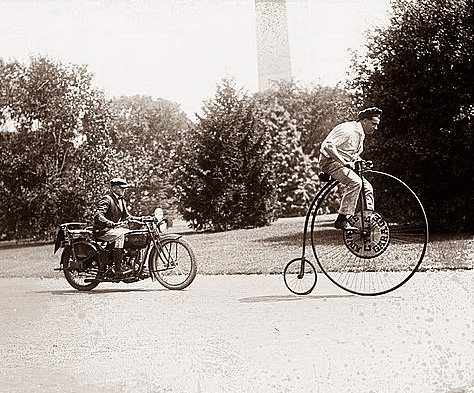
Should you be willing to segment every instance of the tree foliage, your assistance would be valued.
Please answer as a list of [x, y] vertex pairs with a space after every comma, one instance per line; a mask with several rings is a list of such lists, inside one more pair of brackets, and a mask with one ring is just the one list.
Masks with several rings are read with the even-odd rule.
[[214, 99], [206, 103], [203, 108], [204, 115], [200, 117], [193, 131], [184, 142], [181, 168], [177, 171], [177, 181], [180, 197], [180, 210], [184, 219], [190, 221], [195, 228], [213, 228], [217, 230], [224, 230], [267, 225], [273, 218], [273, 203], [272, 174], [270, 164], [270, 152], [268, 148], [268, 133], [258, 118], [256, 105], [250, 98], [235, 88], [232, 81], [225, 80], [218, 88]]
[[400, 176], [416, 189], [427, 209], [432, 227], [438, 229], [473, 230], [474, 212], [469, 184], [473, 184], [474, 165], [473, 160], [474, 74], [472, 57], [474, 52], [474, 9], [472, 0], [395, 0], [393, 4], [393, 13], [389, 27], [375, 30], [367, 43], [367, 56], [354, 61], [355, 78], [351, 87], [357, 88], [360, 102], [367, 106], [376, 104], [384, 110], [381, 130], [368, 148], [379, 165]]
[[112, 121], [114, 126], [113, 141], [115, 152], [113, 160], [115, 164], [112, 171], [113, 175], [127, 177], [134, 185], [131, 191], [130, 201], [135, 213], [148, 214], [157, 206], [163, 207], [170, 215], [174, 212], [176, 206], [174, 181], [171, 176], [175, 169], [179, 152], [180, 141], [187, 132], [190, 126], [190, 122], [177, 104], [161, 99], [154, 99], [147, 96], [118, 97], [111, 102], [112, 114]]
[[319, 87], [309, 89], [299, 87], [294, 83], [285, 82], [277, 84], [275, 89], [251, 96], [240, 93], [229, 80], [224, 80], [222, 85], [218, 87], [216, 97], [204, 107], [204, 112], [186, 144], [191, 146], [183, 157], [183, 163], [177, 183], [180, 188], [180, 209], [184, 218], [193, 222], [195, 227], [202, 228], [212, 227], [219, 230], [240, 227], [264, 225], [279, 217], [304, 215], [321, 184], [317, 176], [319, 147], [324, 136], [338, 123], [349, 117], [352, 110], [350, 95], [339, 90]]
[[301, 86], [295, 82], [282, 81], [275, 84], [273, 88], [267, 92], [260, 94], [260, 100], [263, 104], [274, 101], [284, 108], [294, 122], [297, 132], [300, 136], [300, 145], [304, 153], [315, 158], [319, 157], [319, 150], [321, 142], [334, 126], [343, 121], [351, 120], [355, 112], [352, 95], [348, 92], [338, 87], [314, 86]]
[[0, 115], [2, 151], [0, 157], [0, 228], [4, 236], [18, 238], [35, 236], [48, 237], [59, 222], [81, 220], [86, 216], [97, 185], [107, 171], [108, 125], [108, 117], [102, 94], [91, 87], [91, 75], [84, 66], [60, 64], [43, 57], [31, 59], [30, 65], [21, 64], [15, 61], [6, 63], [0, 59]]
[[292, 118], [287, 110], [278, 101], [278, 97], [266, 97], [265, 102], [259, 101], [261, 110], [260, 117], [267, 130], [269, 137], [267, 142], [270, 153], [270, 163], [274, 176], [273, 185], [276, 198], [274, 207], [276, 217], [284, 217], [305, 215], [308, 207], [320, 184], [317, 174], [317, 162], [304, 153], [301, 144], [301, 134], [298, 130], [296, 120]]
[[320, 144], [324, 138], [334, 126], [343, 121], [350, 119], [353, 112], [352, 98], [349, 93], [340, 89], [320, 86], [303, 87], [294, 82], [282, 82], [274, 84], [274, 88], [264, 93], [257, 94], [256, 99], [262, 114], [262, 119], [270, 134], [270, 148], [272, 152], [272, 169], [275, 175], [275, 181], [274, 185], [277, 199], [275, 207], [277, 217], [283, 217], [305, 215], [312, 200], [321, 186], [318, 176], [319, 168], [318, 160]]

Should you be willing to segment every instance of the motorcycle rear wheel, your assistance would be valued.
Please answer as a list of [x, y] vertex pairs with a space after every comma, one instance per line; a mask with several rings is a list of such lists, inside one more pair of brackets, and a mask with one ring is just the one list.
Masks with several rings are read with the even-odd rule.
[[150, 257], [150, 270], [156, 280], [165, 287], [172, 290], [180, 290], [185, 288], [191, 284], [195, 277], [197, 272], [197, 266], [195, 254], [190, 244], [182, 238], [164, 240], [161, 244], [161, 251], [153, 247]]
[[99, 285], [99, 282], [85, 282], [85, 280], [95, 279], [99, 279], [101, 273], [96, 269], [89, 269], [79, 270], [70, 268], [70, 261], [72, 261], [72, 257], [68, 249], [64, 249], [61, 256], [61, 262], [64, 270], [64, 275], [68, 283], [74, 288], [80, 291], [89, 291], [93, 289]]

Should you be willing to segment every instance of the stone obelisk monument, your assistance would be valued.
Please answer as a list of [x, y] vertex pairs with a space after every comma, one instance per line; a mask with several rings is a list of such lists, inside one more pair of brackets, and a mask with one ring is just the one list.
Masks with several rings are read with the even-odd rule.
[[263, 91], [271, 87], [273, 81], [288, 80], [292, 79], [290, 52], [288, 36], [288, 30], [286, 0], [255, 0], [256, 14], [257, 56], [259, 90]]

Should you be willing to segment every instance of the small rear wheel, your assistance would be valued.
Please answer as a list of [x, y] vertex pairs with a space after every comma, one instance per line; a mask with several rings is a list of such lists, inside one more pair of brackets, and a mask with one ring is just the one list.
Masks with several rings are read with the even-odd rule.
[[305, 258], [295, 258], [286, 265], [283, 275], [285, 284], [291, 292], [300, 295], [305, 295], [311, 293], [315, 286], [317, 281], [317, 274], [314, 265]]
[[185, 288], [191, 284], [195, 277], [197, 272], [197, 264], [194, 252], [190, 244], [183, 238], [177, 238], [175, 239], [167, 239], [161, 242], [161, 249], [153, 248], [150, 255], [150, 270], [156, 280], [166, 288], [174, 290], [180, 290]]
[[[71, 267], [73, 260], [69, 249], [65, 248], [62, 253], [61, 258], [61, 263], [63, 267], [64, 271], [64, 275], [68, 283], [74, 288], [80, 291], [89, 291], [93, 289], [98, 286], [99, 282], [89, 282], [89, 280], [96, 280], [100, 278], [100, 273], [96, 267], [93, 267], [94, 261], [89, 261], [90, 268], [80, 269], [73, 268]], [[98, 267], [98, 263], [99, 262], [95, 261], [97, 265]]]

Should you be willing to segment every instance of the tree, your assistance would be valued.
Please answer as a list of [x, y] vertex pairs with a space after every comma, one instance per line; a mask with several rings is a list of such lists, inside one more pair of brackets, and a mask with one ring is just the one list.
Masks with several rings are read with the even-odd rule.
[[382, 130], [374, 137], [368, 149], [376, 160], [378, 165], [401, 177], [414, 187], [428, 211], [429, 219], [434, 229], [455, 230], [472, 230], [474, 226], [474, 211], [469, 184], [473, 184], [474, 176], [473, 143], [474, 92], [472, 55], [474, 51], [474, 8], [472, 0], [396, 0], [393, 4], [393, 14], [389, 27], [376, 29], [369, 38], [365, 58], [355, 58], [353, 68], [356, 76], [351, 86], [356, 88], [360, 103], [366, 106], [377, 105], [383, 109]]
[[150, 214], [154, 207], [160, 206], [171, 214], [176, 210], [175, 192], [175, 185], [172, 175], [175, 171], [178, 158], [180, 141], [186, 133], [191, 123], [177, 104], [161, 99], [156, 99], [146, 96], [135, 96], [133, 97], [121, 97], [112, 100], [111, 104], [113, 115], [112, 121], [114, 126], [113, 145], [116, 151], [113, 159], [115, 163], [113, 174], [117, 175], [126, 175], [134, 184], [130, 197], [130, 201], [135, 211], [144, 214]]
[[224, 230], [267, 225], [273, 218], [273, 195], [270, 153], [268, 146], [268, 135], [264, 126], [258, 119], [257, 109], [253, 101], [246, 95], [236, 89], [231, 80], [223, 80], [222, 84], [218, 86], [215, 98], [204, 105], [203, 109], [204, 115], [200, 117], [193, 131], [184, 142], [187, 146], [182, 157], [181, 169], [177, 173], [177, 183], [179, 187], [180, 209], [184, 219], [191, 222], [192, 226], [199, 229], [212, 228], [218, 230]]
[[295, 120], [291, 118], [289, 113], [278, 101], [276, 97], [267, 98], [264, 105], [261, 101], [261, 120], [268, 132], [269, 136], [268, 146], [271, 152], [270, 156], [272, 171], [274, 175], [274, 185], [276, 197], [275, 206], [275, 216], [280, 217], [285, 217], [305, 215], [309, 205], [315, 195], [320, 184], [317, 174], [317, 162], [304, 153], [301, 144], [301, 135], [297, 128]]
[[353, 97], [347, 91], [337, 87], [315, 86], [301, 86], [295, 82], [282, 81], [275, 84], [274, 88], [264, 93], [260, 93], [259, 102], [266, 103], [271, 106], [273, 101], [278, 102], [295, 122], [296, 129], [300, 137], [300, 144], [304, 153], [315, 158], [319, 157], [319, 149], [321, 142], [334, 126], [343, 121], [349, 120], [353, 118], [355, 113], [355, 108], [353, 104]]
[[109, 118], [102, 94], [94, 89], [91, 84], [92, 76], [84, 66], [61, 64], [43, 57], [33, 58], [28, 65], [15, 62], [6, 63], [0, 60], [0, 122], [3, 127], [1, 137], [3, 150], [0, 159], [0, 229], [8, 237], [50, 237], [59, 222], [81, 220], [90, 215], [90, 205], [101, 181], [107, 172]]
[[275, 89], [256, 95], [257, 104], [261, 110], [262, 120], [267, 128], [270, 135], [270, 145], [273, 171], [275, 175], [276, 208], [276, 216], [283, 217], [305, 215], [312, 200], [321, 186], [318, 176], [319, 168], [318, 160], [320, 143], [335, 125], [350, 118], [353, 108], [351, 104], [351, 96], [341, 89], [317, 86], [309, 88], [300, 86], [293, 82], [282, 82], [275, 85]]

